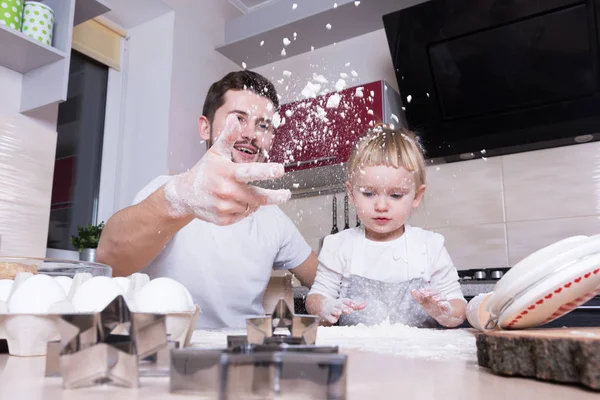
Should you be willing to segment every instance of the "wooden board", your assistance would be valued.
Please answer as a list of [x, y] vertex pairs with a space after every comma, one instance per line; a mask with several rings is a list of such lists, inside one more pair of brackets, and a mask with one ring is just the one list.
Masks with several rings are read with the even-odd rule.
[[508, 331], [478, 332], [476, 341], [478, 362], [480, 366], [489, 368], [495, 373], [504, 375], [528, 377], [560, 383], [578, 384], [594, 390], [600, 390], [600, 327], [589, 328], [536, 329]]

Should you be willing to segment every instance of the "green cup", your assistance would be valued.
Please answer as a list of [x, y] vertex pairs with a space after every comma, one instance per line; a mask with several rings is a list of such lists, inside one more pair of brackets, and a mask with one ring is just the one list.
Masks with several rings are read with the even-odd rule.
[[24, 5], [22, 0], [0, 0], [0, 24], [4, 25], [20, 32], [22, 25], [22, 18]]
[[46, 4], [34, 1], [25, 1], [23, 16], [22, 32], [28, 36], [45, 44], [50, 46], [52, 45], [54, 21], [54, 11], [48, 6]]

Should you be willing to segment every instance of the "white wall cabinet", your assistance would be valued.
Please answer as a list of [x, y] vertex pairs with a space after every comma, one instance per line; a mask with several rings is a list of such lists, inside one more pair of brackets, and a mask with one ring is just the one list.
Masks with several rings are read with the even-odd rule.
[[21, 95], [20, 111], [25, 112], [34, 110], [47, 105], [63, 102], [67, 99], [67, 92], [73, 27], [95, 17], [110, 11], [103, 0], [38, 0], [52, 8], [55, 15], [53, 45], [49, 46], [30, 38], [24, 34], [6, 26], [0, 24], [0, 65], [23, 75]]

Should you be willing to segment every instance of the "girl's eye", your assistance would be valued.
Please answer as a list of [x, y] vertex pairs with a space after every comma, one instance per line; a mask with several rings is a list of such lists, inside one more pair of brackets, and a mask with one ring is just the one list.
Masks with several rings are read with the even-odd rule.
[[400, 199], [405, 196], [404, 195], [404, 194], [393, 194], [390, 196], [394, 199]]
[[365, 197], [372, 197], [373, 195], [373, 193], [372, 192], [364, 191], [363, 190], [362, 195]]
[[246, 121], [246, 118], [243, 117], [238, 115], [237, 117], [239, 122], [242, 123]]

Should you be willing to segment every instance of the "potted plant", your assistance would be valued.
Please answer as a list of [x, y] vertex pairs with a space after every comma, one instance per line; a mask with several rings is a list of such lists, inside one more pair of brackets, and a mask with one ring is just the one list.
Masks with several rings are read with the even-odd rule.
[[96, 251], [101, 234], [104, 227], [104, 221], [98, 225], [91, 225], [89, 224], [85, 227], [77, 226], [78, 234], [77, 236], [72, 236], [71, 239], [72, 244], [79, 252], [79, 257], [81, 261], [85, 261], [96, 262]]

